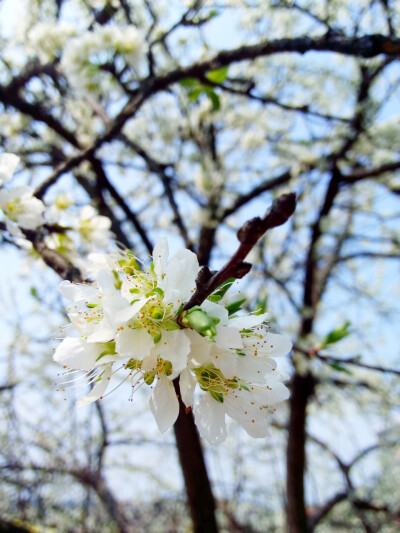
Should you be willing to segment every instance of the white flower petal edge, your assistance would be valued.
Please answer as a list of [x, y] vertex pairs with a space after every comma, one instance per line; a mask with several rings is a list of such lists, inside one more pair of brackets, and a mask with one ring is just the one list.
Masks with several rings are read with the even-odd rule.
[[173, 384], [166, 376], [160, 375], [157, 383], [149, 402], [150, 408], [158, 426], [159, 430], [163, 433], [171, 427], [175, 422], [179, 413], [179, 404]]
[[229, 320], [229, 326], [234, 327], [240, 330], [246, 329], [250, 329], [257, 326], [261, 324], [268, 319], [270, 313], [264, 313], [259, 315], [245, 315], [234, 317]]
[[72, 369], [83, 370], [91, 370], [95, 365], [97, 359], [103, 349], [102, 345], [88, 343], [84, 340], [70, 337], [66, 337], [58, 346], [54, 354], [53, 359], [57, 362]]
[[199, 430], [200, 436], [204, 438], [212, 444], [218, 444], [225, 441], [227, 433], [226, 434], [225, 411], [223, 405], [215, 401], [211, 396], [207, 394], [201, 398], [201, 400], [195, 405], [193, 410], [196, 424]]
[[154, 345], [153, 337], [148, 333], [146, 329], [126, 329], [119, 332], [116, 337], [116, 350], [120, 355], [124, 355], [128, 357], [132, 357], [138, 360], [142, 360], [149, 355]]
[[161, 285], [163, 279], [163, 275], [165, 272], [169, 251], [168, 240], [164, 237], [158, 240], [153, 250], [153, 256], [154, 270], [157, 277], [158, 285]]
[[157, 345], [152, 349], [157, 351], [162, 359], [170, 361], [172, 364], [172, 374], [169, 379], [175, 379], [187, 365], [187, 358], [190, 351], [190, 341], [189, 339], [183, 330], [174, 330], [172, 331], [167, 331], [163, 332], [161, 339]]
[[180, 389], [182, 400], [186, 407], [192, 407], [193, 403], [194, 392], [197, 382], [196, 378], [192, 375], [189, 369], [184, 369], [180, 375]]
[[105, 366], [105, 368], [101, 376], [101, 380], [95, 385], [89, 394], [82, 397], [78, 399], [77, 404], [77, 408], [83, 407], [92, 403], [96, 401], [102, 397], [109, 384], [112, 372], [112, 365]]

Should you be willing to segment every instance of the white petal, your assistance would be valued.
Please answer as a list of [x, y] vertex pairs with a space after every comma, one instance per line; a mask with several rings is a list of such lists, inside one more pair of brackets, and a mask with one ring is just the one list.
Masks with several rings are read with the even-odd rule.
[[157, 345], [158, 352], [160, 357], [171, 362], [173, 368], [173, 372], [169, 379], [174, 379], [187, 365], [187, 357], [190, 351], [190, 341], [189, 339], [183, 330], [174, 330], [172, 331], [163, 331], [161, 339]]
[[216, 347], [214, 347], [211, 352], [210, 360], [214, 363], [214, 366], [220, 369], [226, 378], [231, 379], [235, 376], [239, 375], [242, 379], [242, 375], [238, 373], [237, 368], [237, 362], [238, 356], [234, 353], [228, 350], [220, 350]]
[[96, 384], [88, 395], [82, 397], [78, 400], [76, 404], [78, 408], [80, 408], [90, 404], [102, 397], [109, 384], [110, 379], [112, 371], [112, 365], [105, 368], [103, 373], [101, 377], [101, 381]]
[[211, 317], [216, 318], [220, 320], [220, 325], [227, 325], [229, 320], [229, 315], [227, 309], [223, 306], [215, 303], [208, 300], [206, 300], [201, 304], [201, 308]]
[[153, 250], [153, 256], [154, 270], [157, 276], [158, 284], [161, 284], [163, 277], [166, 268], [167, 260], [169, 253], [168, 241], [166, 237], [161, 237], [157, 242]]
[[11, 180], [15, 172], [20, 160], [20, 158], [14, 154], [10, 153], [4, 153], [0, 155], [0, 184]]
[[86, 342], [85, 340], [71, 337], [66, 337], [56, 349], [53, 358], [55, 361], [72, 369], [89, 370], [93, 368], [99, 355], [103, 350], [102, 345], [92, 344]]
[[214, 340], [219, 347], [227, 349], [231, 348], [232, 349], [237, 349], [242, 348], [243, 344], [242, 342], [242, 338], [237, 328], [222, 326], [216, 325], [217, 334]]
[[125, 299], [126, 307], [117, 312], [115, 316], [114, 322], [117, 326], [127, 322], [137, 314], [147, 302], [149, 298], [145, 298], [139, 300], [131, 305]]
[[104, 293], [112, 294], [116, 292], [116, 289], [114, 283], [115, 279], [110, 271], [103, 270], [99, 270], [96, 275], [96, 279], [97, 285], [100, 291]]
[[266, 341], [264, 345], [266, 350], [268, 350], [268, 355], [275, 357], [285, 356], [290, 352], [292, 348], [292, 344], [289, 338], [285, 336], [277, 334], [271, 333], [267, 333], [263, 340]]
[[102, 327], [102, 325], [100, 325], [96, 330], [94, 333], [90, 334], [87, 338], [88, 343], [99, 342], [104, 343], [113, 340], [115, 336], [115, 330], [111, 328], [107, 327]]
[[141, 370], [145, 372], [150, 372], [156, 369], [157, 365], [157, 353], [155, 349], [153, 347], [151, 354], [143, 359]]
[[81, 335], [86, 337], [97, 331], [98, 325], [95, 321], [87, 321], [83, 315], [77, 312], [75, 313], [68, 313], [68, 316], [72, 325], [79, 333]]
[[242, 422], [241, 425], [251, 437], [256, 438], [265, 438], [268, 433], [269, 423], [268, 419], [254, 419], [254, 422], [250, 421]]
[[211, 344], [208, 338], [202, 337], [199, 333], [194, 330], [190, 329], [183, 330], [185, 334], [190, 340], [190, 352], [188, 356], [188, 364], [190, 368], [195, 368], [203, 364], [208, 361], [211, 348]]
[[98, 303], [99, 299], [98, 298], [99, 294], [98, 290], [88, 285], [71, 283], [70, 281], [64, 281], [59, 285], [59, 290], [64, 298], [76, 302], [83, 300], [87, 302], [94, 303]]
[[195, 422], [199, 430], [200, 436], [204, 438], [213, 444], [218, 444], [222, 442], [226, 439], [225, 411], [223, 405], [216, 401], [207, 392], [194, 407], [194, 412]]
[[288, 388], [281, 381], [275, 380], [271, 380], [269, 376], [267, 382], [269, 389], [264, 390], [264, 394], [265, 400], [269, 405], [284, 401], [290, 397], [290, 393]]
[[237, 360], [237, 374], [243, 380], [254, 383], [265, 383], [265, 375], [276, 371], [277, 366], [275, 360], [269, 357], [254, 356], [252, 353], [248, 353], [244, 356], [236, 356]]
[[189, 369], [185, 369], [181, 372], [179, 381], [181, 396], [182, 400], [186, 407], [193, 406], [193, 398], [194, 392], [197, 382], [196, 378], [192, 374]]
[[236, 317], [229, 320], [229, 326], [238, 328], [239, 330], [246, 329], [250, 329], [254, 327], [263, 323], [268, 317], [270, 313], [264, 313], [259, 315], [245, 315]]
[[[164, 300], [169, 303], [173, 303], [175, 308], [185, 301], [191, 296], [192, 292], [196, 287], [195, 281], [198, 273], [199, 267], [197, 257], [194, 253], [185, 249], [177, 252], [165, 270], [166, 275], [163, 281], [163, 285], [165, 294]], [[177, 301], [179, 298], [180, 302]]]
[[154, 345], [153, 337], [148, 333], [146, 329], [130, 329], [126, 328], [119, 332], [116, 337], [116, 352], [122, 355], [133, 357], [138, 360], [142, 360], [151, 353], [150, 352]]
[[43, 202], [36, 198], [30, 198], [23, 202], [24, 211], [17, 215], [17, 220], [20, 227], [27, 229], [35, 229], [43, 223], [43, 217], [42, 215], [45, 208]]
[[156, 420], [159, 430], [163, 433], [175, 423], [179, 413], [179, 404], [173, 384], [169, 379], [162, 375], [159, 378], [149, 403], [151, 411]]
[[10, 235], [16, 238], [24, 238], [25, 240], [25, 236], [19, 228], [18, 226], [8, 219], [6, 219], [6, 228]]

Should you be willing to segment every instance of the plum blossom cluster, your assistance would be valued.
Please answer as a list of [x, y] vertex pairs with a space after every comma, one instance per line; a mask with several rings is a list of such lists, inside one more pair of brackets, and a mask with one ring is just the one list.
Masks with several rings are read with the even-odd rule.
[[[119, 255], [96, 256], [97, 268], [92, 269], [94, 282], [75, 284], [68, 281], [61, 282], [60, 290], [63, 296], [71, 301], [68, 314], [74, 334], [65, 336], [55, 350], [54, 359], [64, 366], [63, 382], [57, 385], [64, 390], [69, 384], [74, 386], [86, 377], [92, 386], [90, 392], [78, 400], [78, 406], [84, 406], [103, 398], [125, 381], [131, 386], [131, 400], [136, 389], [148, 385], [152, 391], [149, 404], [161, 433], [173, 425], [179, 413], [178, 382], [182, 399], [188, 411], [192, 409], [201, 436], [213, 443], [222, 442], [226, 437], [225, 414], [237, 421], [252, 437], [263, 437], [267, 434], [269, 413], [273, 412], [277, 403], [287, 399], [289, 394], [276, 368], [274, 357], [286, 355], [292, 349], [288, 338], [270, 332], [265, 324], [267, 313], [240, 315], [240, 302], [226, 296], [228, 285], [221, 287], [199, 306], [183, 310], [195, 290], [199, 266], [195, 253], [184, 249], [178, 251], [168, 263], [168, 241], [162, 237], [154, 248], [150, 267], [143, 264], [129, 251]], [[117, 385], [109, 385], [115, 379]]]
[[75, 89], [93, 91], [98, 90], [100, 83], [104, 78], [104, 74], [99, 67], [104, 64], [109, 63], [117, 64], [116, 56], [122, 58], [126, 65], [137, 67], [144, 54], [144, 41], [139, 31], [134, 26], [113, 25], [95, 26], [93, 30], [87, 31], [68, 40], [65, 46], [61, 61], [61, 68]]
[[57, 196], [51, 208], [47, 208], [43, 202], [34, 196], [34, 191], [31, 187], [26, 185], [13, 187], [11, 182], [21, 160], [17, 155], [10, 153], [2, 153], [0, 157], [0, 206], [7, 231], [14, 237], [21, 239], [25, 237], [23, 230], [37, 230], [41, 227], [47, 225], [44, 237], [47, 246], [56, 250], [69, 259], [79, 264], [81, 253], [92, 252], [98, 248], [106, 249], [113, 236], [110, 230], [111, 222], [109, 218], [98, 214], [96, 210], [90, 205], [85, 205], [77, 209], [73, 213], [68, 209], [74, 204], [64, 195]]
[[0, 207], [4, 214], [6, 227], [10, 234], [17, 237], [23, 236], [20, 228], [31, 230], [35, 229], [43, 223], [44, 204], [38, 199], [33, 196], [33, 189], [28, 186], [19, 186], [9, 189], [3, 187], [3, 184], [11, 181], [18, 166], [20, 159], [15, 154], [7, 153], [0, 154]]

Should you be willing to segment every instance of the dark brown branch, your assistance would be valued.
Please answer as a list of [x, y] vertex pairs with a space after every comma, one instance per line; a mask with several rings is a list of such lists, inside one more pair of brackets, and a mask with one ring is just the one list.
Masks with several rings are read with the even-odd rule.
[[309, 526], [311, 533], [315, 528], [328, 513], [338, 504], [347, 499], [349, 494], [348, 491], [339, 492], [332, 497], [322, 506], [316, 511], [312, 515], [309, 519]]
[[46, 244], [40, 232], [31, 230], [23, 230], [25, 236], [32, 244], [35, 250], [41, 257], [43, 261], [59, 275], [63, 279], [78, 282], [82, 282], [82, 276], [80, 271], [65, 257], [55, 250], [49, 248]]
[[379, 167], [374, 168], [370, 169], [364, 169], [355, 170], [350, 174], [342, 174], [342, 181], [348, 183], [354, 183], [361, 180], [369, 178], [377, 177], [387, 172], [393, 172], [400, 169], [400, 161], [384, 164]]
[[270, 229], [283, 224], [288, 220], [295, 210], [296, 204], [296, 195], [293, 193], [280, 195], [273, 203], [271, 207], [263, 218], [254, 218], [246, 222], [239, 230], [237, 234], [240, 244], [237, 250], [228, 262], [218, 272], [214, 273], [208, 281], [199, 285], [192, 297], [185, 306], [185, 309], [189, 309], [195, 305], [199, 305], [216, 289], [223, 283], [232, 277], [240, 279], [246, 275], [251, 268], [251, 264], [243, 262], [245, 258], [260, 238]]
[[120, 138], [145, 161], [149, 171], [157, 175], [163, 185], [166, 196], [174, 215], [174, 222], [178, 229], [187, 249], [193, 250], [193, 244], [190, 240], [186, 226], [179, 210], [171, 184], [171, 178], [166, 173], [166, 169], [168, 165], [161, 164], [152, 157], [140, 146], [126, 137], [125, 135], [121, 134]]
[[286, 52], [303, 54], [310, 51], [319, 51], [336, 52], [341, 54], [367, 58], [374, 57], [383, 54], [394, 57], [400, 54], [400, 39], [392, 38], [377, 34], [354, 38], [349, 38], [330, 34], [317, 38], [304, 37], [289, 39], [280, 39], [273, 41], [264, 41], [254, 46], [243, 46], [233, 50], [221, 51], [210, 59], [196, 63], [188, 67], [182, 67], [160, 76], [144, 80], [138, 89], [134, 91], [129, 101], [119, 114], [107, 128], [104, 134], [97, 138], [94, 144], [84, 149], [58, 166], [47, 180], [35, 191], [38, 197], [42, 196], [47, 189], [56, 182], [59, 177], [92, 156], [103, 144], [111, 141], [119, 134], [127, 121], [134, 116], [143, 103], [153, 95], [187, 78], [200, 78], [208, 72], [234, 63]]
[[400, 375], [400, 370], [398, 369], [387, 367], [383, 367], [379, 365], [372, 365], [360, 362], [359, 360], [354, 358], [342, 359], [333, 357], [329, 355], [325, 356], [318, 353], [313, 353], [318, 359], [327, 363], [334, 363], [342, 365], [344, 364], [348, 364], [369, 370], [384, 373], [389, 373], [397, 375]]
[[261, 184], [257, 186], [247, 193], [243, 194], [237, 198], [233, 205], [225, 209], [222, 214], [220, 218], [221, 221], [237, 211], [237, 210], [262, 194], [268, 191], [273, 189], [278, 186], [287, 183], [291, 179], [292, 175], [290, 171], [286, 171], [278, 176], [269, 180], [264, 180]]

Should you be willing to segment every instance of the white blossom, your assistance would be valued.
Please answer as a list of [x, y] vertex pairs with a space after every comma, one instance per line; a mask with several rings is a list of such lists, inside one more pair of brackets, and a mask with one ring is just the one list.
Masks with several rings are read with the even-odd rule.
[[0, 206], [7, 218], [7, 229], [14, 235], [21, 236], [20, 232], [18, 231], [18, 227], [25, 229], [33, 230], [43, 224], [43, 213], [45, 208], [43, 202], [33, 196], [33, 190], [28, 186], [20, 186], [10, 190], [0, 189]]
[[4, 153], [0, 155], [0, 187], [4, 183], [11, 180], [15, 172], [20, 160], [20, 158], [14, 154], [10, 153]]
[[85, 405], [103, 397], [117, 361], [133, 391], [145, 384], [153, 387], [149, 405], [161, 432], [165, 432], [175, 421], [179, 412], [179, 405], [173, 380], [179, 377], [182, 401], [189, 408], [193, 407], [196, 422], [201, 435], [212, 443], [224, 441], [226, 435], [225, 414], [239, 422], [249, 434], [255, 437], [265, 436], [268, 426], [268, 415], [274, 411], [274, 405], [288, 397], [288, 392], [277, 371], [274, 357], [286, 355], [291, 349], [291, 342], [283, 336], [270, 333], [264, 324], [268, 314], [235, 315], [239, 307], [227, 297], [218, 302], [219, 294], [214, 294], [201, 305], [184, 311], [184, 307], [195, 290], [199, 267], [196, 255], [188, 250], [180, 250], [168, 261], [169, 250], [167, 239], [161, 238], [154, 247], [151, 266], [142, 265], [129, 251], [122, 255], [93, 255], [92, 259], [97, 260], [102, 268], [94, 269], [94, 282], [90, 284], [76, 284], [65, 281], [60, 286], [61, 294], [73, 302], [68, 308], [68, 317], [80, 338], [66, 337], [55, 351], [54, 359], [65, 366], [67, 376], [81, 370], [94, 385], [91, 392], [79, 400], [79, 405]]

